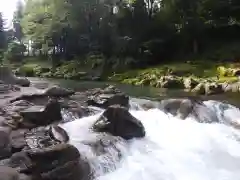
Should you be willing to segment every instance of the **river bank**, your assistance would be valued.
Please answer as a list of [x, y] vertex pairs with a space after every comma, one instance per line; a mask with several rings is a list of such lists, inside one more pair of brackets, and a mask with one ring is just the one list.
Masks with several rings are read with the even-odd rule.
[[[202, 100], [200, 96], [193, 98], [175, 98], [167, 97], [163, 100], [155, 101], [141, 100], [142, 102], [134, 100], [121, 90], [111, 85], [105, 85], [99, 89], [95, 83], [94, 88], [82, 87], [86, 89], [76, 91], [57, 86], [53, 82], [37, 80], [33, 81], [29, 79], [28, 87], [19, 86], [27, 84], [20, 84], [20, 78], [13, 76], [7, 79], [5, 72], [5, 77], [1, 83], [0, 104], [0, 164], [1, 180], [19, 179], [24, 180], [51, 180], [55, 179], [70, 180], [93, 180], [101, 178], [104, 180], [111, 179], [111, 175], [117, 175], [122, 169], [125, 173], [133, 173], [130, 179], [140, 179], [133, 168], [125, 163], [139, 163], [140, 167], [139, 172], [144, 173], [148, 178], [155, 171], [150, 164], [143, 160], [151, 158], [151, 162], [165, 162], [166, 155], [159, 156], [157, 145], [167, 147], [164, 153], [173, 152], [168, 148], [173, 147], [175, 152], [176, 148], [185, 148], [190, 151], [195, 144], [188, 138], [197, 131], [195, 142], [197, 141], [198, 147], [204, 149], [205, 146], [199, 146], [202, 139], [198, 139], [200, 133], [206, 136], [206, 132], [212, 133], [218, 131], [218, 136], [214, 139], [217, 143], [220, 136], [223, 140], [226, 134], [222, 134], [222, 128], [231, 131], [237, 136], [236, 132], [239, 127], [239, 122], [237, 118], [239, 113], [239, 109], [229, 104], [216, 101]], [[193, 162], [185, 165], [187, 171], [194, 164], [199, 165], [199, 162], [192, 158]], [[189, 146], [178, 145], [180, 139], [175, 139], [177, 131], [182, 136], [180, 142]], [[232, 176], [239, 176], [234, 170], [228, 169]], [[202, 138], [208, 142], [212, 142], [214, 137], [210, 136], [209, 138]], [[223, 157], [232, 160], [227, 150]], [[214, 155], [219, 152], [219, 146], [213, 149]], [[195, 172], [198, 176], [205, 175], [196, 170]], [[149, 152], [153, 153], [148, 158], [144, 158]], [[169, 172], [178, 173], [170, 167]], [[174, 131], [166, 129], [170, 127], [175, 127]], [[219, 162], [219, 158], [210, 162]], [[162, 178], [161, 171], [156, 170]], [[205, 153], [208, 158], [208, 148]], [[190, 156], [184, 152], [182, 155]], [[178, 156], [173, 160], [178, 161]], [[221, 165], [226, 165], [224, 160]], [[231, 162], [237, 164], [237, 160]], [[166, 163], [161, 166], [167, 167]]]
[[74, 61], [65, 62], [54, 70], [50, 68], [52, 66], [45, 61], [40, 62], [28, 61], [20, 65], [15, 65], [13, 69], [17, 75], [21, 75], [31, 77], [52, 78], [74, 80], [89, 81], [108, 81], [139, 86], [149, 86], [158, 88], [177, 89], [181, 89], [198, 94], [205, 94], [209, 95], [222, 93], [225, 92], [239, 92], [240, 90], [239, 76], [240, 72], [240, 64], [236, 62], [232, 62], [196, 61], [175, 62], [167, 63], [152, 67], [148, 67], [140, 69], [129, 69], [119, 73], [111, 72], [106, 76], [101, 76], [102, 67], [100, 64], [96, 65], [90, 64], [87, 65]]

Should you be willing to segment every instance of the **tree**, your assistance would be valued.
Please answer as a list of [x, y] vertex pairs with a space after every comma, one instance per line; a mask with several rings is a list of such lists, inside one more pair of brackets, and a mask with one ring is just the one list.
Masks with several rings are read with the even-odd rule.
[[22, 42], [23, 36], [22, 28], [20, 23], [23, 17], [24, 9], [24, 7], [21, 0], [18, 0], [16, 8], [16, 11], [14, 12], [13, 19], [13, 23], [14, 35], [16, 39], [20, 42]]
[[4, 26], [5, 22], [4, 24], [4, 20], [1, 12], [0, 15], [0, 63], [3, 59], [4, 55], [4, 51], [6, 47], [6, 36]]

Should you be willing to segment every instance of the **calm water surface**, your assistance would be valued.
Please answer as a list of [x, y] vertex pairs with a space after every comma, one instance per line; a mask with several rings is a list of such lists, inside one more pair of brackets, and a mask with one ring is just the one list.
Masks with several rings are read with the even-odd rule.
[[31, 83], [35, 86], [45, 87], [51, 85], [59, 85], [62, 87], [74, 89], [76, 91], [82, 91], [94, 88], [102, 88], [106, 86], [108, 84], [114, 85], [121, 90], [129, 95], [129, 96], [144, 99], [155, 100], [159, 100], [169, 98], [182, 98], [191, 97], [200, 98], [206, 100], [217, 100], [235, 105], [235, 106], [240, 107], [240, 93], [226, 93], [218, 95], [206, 96], [197, 96], [188, 92], [186, 92], [182, 90], [171, 90], [151, 87], [141, 86], [135, 86], [129, 85], [110, 82], [106, 82], [86, 81], [62, 80], [63, 79], [50, 79], [32, 78], [28, 78], [33, 82]]

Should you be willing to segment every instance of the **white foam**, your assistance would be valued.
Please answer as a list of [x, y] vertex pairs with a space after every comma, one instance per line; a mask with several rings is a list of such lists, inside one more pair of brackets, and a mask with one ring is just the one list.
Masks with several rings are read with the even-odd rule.
[[[105, 163], [103, 168], [109, 168], [112, 172], [104, 174], [101, 168], [96, 169], [99, 180], [188, 180], [240, 180], [240, 144], [238, 140], [240, 137], [240, 132], [232, 127], [222, 124], [202, 124], [195, 121], [191, 117], [185, 120], [181, 120], [165, 113], [157, 109], [153, 109], [148, 111], [130, 111], [134, 116], [141, 120], [146, 130], [146, 137], [142, 139], [132, 139], [129, 143], [121, 142], [120, 148], [124, 155], [121, 162], [117, 162], [114, 157], [103, 160], [101, 161], [111, 161], [118, 165], [111, 170], [112, 163]], [[64, 127], [69, 134], [72, 144], [79, 148], [80, 152], [84, 150], [79, 146], [79, 142], [88, 138], [94, 138], [95, 134], [88, 129], [92, 124], [100, 115], [100, 114], [94, 116], [83, 118], [73, 122], [65, 124]], [[229, 109], [224, 116], [228, 118], [239, 118], [233, 115], [229, 116]], [[89, 149], [83, 152], [88, 153], [88, 157], [95, 158]], [[96, 158], [95, 164], [100, 160]], [[114, 156], [114, 153], [109, 155]]]

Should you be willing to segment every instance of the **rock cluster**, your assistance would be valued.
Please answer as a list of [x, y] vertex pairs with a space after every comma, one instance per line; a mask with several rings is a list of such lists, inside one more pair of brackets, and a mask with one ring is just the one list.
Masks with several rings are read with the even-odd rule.
[[[8, 96], [7, 100], [0, 102], [0, 180], [84, 180], [91, 180], [94, 176], [88, 159], [83, 155], [73, 146], [69, 144], [69, 137], [67, 133], [60, 125], [66, 122], [63, 114], [64, 110], [79, 117], [86, 116], [95, 113], [87, 106], [94, 106], [106, 109], [101, 117], [92, 125], [92, 130], [99, 134], [99, 139], [94, 142], [85, 143], [91, 147], [97, 156], [108, 153], [107, 149], [110, 147], [118, 150], [115, 145], [118, 138], [128, 140], [134, 138], [140, 138], [145, 136], [145, 130], [141, 122], [131, 115], [128, 110], [130, 98], [111, 85], [103, 89], [94, 89], [79, 93], [73, 91], [55, 86], [39, 91], [28, 90], [33, 92], [29, 94], [23, 93], [21, 86], [18, 93], [10, 93], [5, 90], [5, 94], [0, 96], [4, 97]], [[2, 78], [4, 81], [3, 85], [9, 85], [10, 79]], [[121, 152], [119, 152], [119, 160], [121, 157]], [[11, 86], [18, 83], [15, 81]]]

